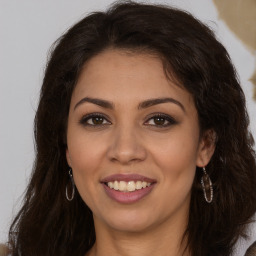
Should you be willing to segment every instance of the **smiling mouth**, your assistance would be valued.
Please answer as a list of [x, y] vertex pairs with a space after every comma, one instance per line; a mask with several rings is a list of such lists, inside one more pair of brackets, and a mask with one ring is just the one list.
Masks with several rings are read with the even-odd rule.
[[157, 182], [157, 180], [144, 176], [137, 174], [115, 174], [106, 177], [100, 181], [107, 195], [112, 199], [118, 202], [118, 203], [127, 204], [135, 203], [148, 195], [154, 188]]
[[115, 181], [106, 182], [105, 185], [109, 186], [108, 187], [117, 191], [126, 192], [133, 192], [133, 191], [145, 189], [145, 188], [150, 186], [152, 183], [144, 181], [127, 181], [129, 182], [123, 181], [119, 181], [115, 180]]

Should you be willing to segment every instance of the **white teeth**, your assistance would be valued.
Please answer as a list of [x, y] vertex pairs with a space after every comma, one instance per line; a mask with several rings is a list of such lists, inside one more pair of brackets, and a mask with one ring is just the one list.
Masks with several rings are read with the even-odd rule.
[[129, 181], [127, 185], [127, 190], [130, 192], [135, 191], [136, 187], [135, 186], [135, 182], [133, 181]]
[[119, 186], [118, 181], [114, 181], [114, 190], [118, 190], [119, 187], [118, 184]]
[[126, 182], [122, 181], [121, 182], [120, 180], [119, 185], [118, 187], [120, 191], [125, 191], [126, 189]]
[[139, 189], [145, 188], [151, 185], [151, 183], [147, 183], [146, 181], [131, 181], [127, 182], [123, 181], [115, 181], [111, 182], [108, 182], [107, 184], [111, 189], [118, 190], [124, 192], [132, 192], [136, 190], [141, 190]]
[[142, 188], [146, 188], [147, 184], [147, 182], [143, 181], [142, 184]]
[[137, 190], [142, 188], [142, 182], [141, 181], [137, 181], [136, 184], [136, 188]]
[[113, 189], [114, 187], [114, 183], [113, 182], [109, 182], [108, 185], [109, 187]]

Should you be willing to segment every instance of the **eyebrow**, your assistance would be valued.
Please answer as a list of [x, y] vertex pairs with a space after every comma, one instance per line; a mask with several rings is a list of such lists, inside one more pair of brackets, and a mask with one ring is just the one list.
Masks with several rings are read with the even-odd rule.
[[101, 99], [95, 98], [86, 97], [82, 99], [75, 105], [74, 110], [80, 105], [86, 102], [92, 103], [102, 107], [105, 108], [110, 109], [114, 109], [114, 104], [111, 102]]
[[150, 99], [143, 102], [139, 104], [138, 109], [142, 109], [150, 107], [158, 104], [167, 103], [173, 103], [177, 105], [185, 112], [186, 112], [185, 109], [184, 105], [180, 102], [179, 101], [172, 98], [157, 98], [153, 99]]
[[[143, 109], [156, 105], [164, 103], [173, 103], [177, 105], [186, 113], [185, 108], [182, 103], [172, 98], [156, 98], [152, 99], [149, 99], [140, 103], [138, 106], [138, 109]], [[112, 102], [97, 98], [86, 97], [82, 99], [75, 105], [74, 110], [80, 105], [86, 102], [92, 103], [104, 108], [110, 109], [114, 109], [114, 105]]]

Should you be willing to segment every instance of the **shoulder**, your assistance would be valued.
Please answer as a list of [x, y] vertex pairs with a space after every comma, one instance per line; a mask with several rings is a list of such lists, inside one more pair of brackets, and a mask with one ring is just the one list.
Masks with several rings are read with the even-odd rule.
[[9, 252], [9, 250], [7, 246], [3, 244], [0, 244], [0, 256], [8, 256]]
[[256, 240], [247, 250], [244, 256], [256, 256]]

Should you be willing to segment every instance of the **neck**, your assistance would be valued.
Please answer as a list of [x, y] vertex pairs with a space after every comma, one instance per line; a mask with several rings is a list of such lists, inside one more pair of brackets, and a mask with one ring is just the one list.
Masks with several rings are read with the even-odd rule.
[[97, 230], [98, 224], [96, 219], [95, 223], [96, 237], [96, 242], [92, 248], [86, 256], [104, 256], [108, 255], [115, 256], [149, 256], [147, 255], [156, 256], [190, 256], [189, 250], [185, 250], [186, 246], [186, 236], [183, 240], [183, 237], [186, 227], [185, 225], [178, 225], [183, 222], [178, 221], [174, 222], [169, 225], [166, 222], [153, 228], [139, 232], [126, 232], [106, 229], [102, 229], [102, 223], [100, 224], [101, 228]]

